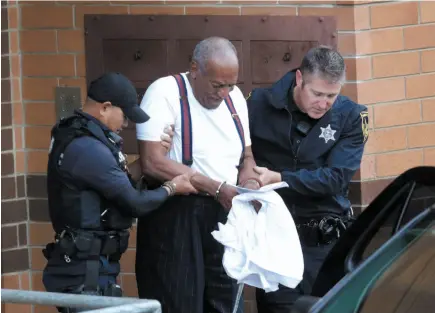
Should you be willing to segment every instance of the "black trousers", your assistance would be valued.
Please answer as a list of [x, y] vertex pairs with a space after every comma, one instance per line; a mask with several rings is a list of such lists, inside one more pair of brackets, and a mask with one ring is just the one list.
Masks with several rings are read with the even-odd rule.
[[[237, 291], [236, 281], [227, 276], [222, 265], [224, 247], [212, 237], [211, 232], [217, 229], [218, 222], [225, 223], [227, 218], [227, 214], [219, 203], [211, 197], [191, 195], [187, 196], [176, 196], [172, 198], [159, 209], [138, 221], [137, 235], [136, 276], [139, 298], [155, 299], [161, 302], [163, 313], [230, 313], [234, 305]], [[241, 297], [238, 312], [243, 312], [243, 297]]]
[[258, 313], [289, 313], [295, 301], [302, 295], [310, 295], [313, 286], [318, 273], [326, 257], [333, 246], [333, 244], [316, 246], [307, 246], [301, 243], [304, 257], [304, 270], [303, 279], [299, 285], [294, 289], [288, 288], [284, 286], [280, 285], [278, 290], [275, 292], [265, 293], [264, 290], [258, 289], [256, 291], [256, 297]]

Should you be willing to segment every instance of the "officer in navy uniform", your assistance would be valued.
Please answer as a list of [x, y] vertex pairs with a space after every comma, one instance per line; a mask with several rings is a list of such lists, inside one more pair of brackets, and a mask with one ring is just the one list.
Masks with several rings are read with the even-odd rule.
[[270, 313], [289, 312], [292, 305], [300, 295], [309, 295], [321, 265], [336, 240], [349, 224], [353, 214], [348, 195], [349, 182], [360, 166], [365, 144], [368, 138], [368, 117], [367, 108], [354, 102], [340, 93], [345, 77], [345, 65], [342, 56], [336, 51], [327, 47], [317, 47], [310, 50], [303, 59], [300, 67], [289, 72], [269, 88], [254, 89], [247, 99], [249, 112], [253, 154], [258, 166], [255, 170], [260, 176], [263, 185], [283, 181], [290, 187], [277, 190], [288, 207], [296, 223], [304, 255], [305, 270], [303, 279], [297, 288], [292, 289], [281, 286], [277, 292], [266, 293], [262, 290], [256, 290], [258, 313]]
[[[122, 290], [116, 282], [120, 269], [119, 260], [128, 247], [129, 232], [134, 218], [141, 217], [157, 209], [172, 195], [191, 192], [188, 174], [181, 175], [165, 183], [159, 188], [149, 191], [141, 191], [135, 187], [137, 179], [141, 174], [139, 162], [135, 163], [136, 172], [129, 173], [125, 156], [121, 151], [122, 139], [118, 134], [127, 124], [129, 120], [136, 123], [144, 123], [150, 118], [139, 106], [135, 87], [126, 77], [119, 73], [107, 73], [91, 83], [88, 92], [88, 98], [82, 109], [75, 111], [73, 115], [60, 121], [53, 128], [51, 134], [52, 138], [49, 154], [47, 181], [49, 214], [55, 233], [55, 241], [47, 245], [43, 252], [48, 261], [43, 273], [43, 282], [47, 291], [69, 293], [111, 296], [122, 296]], [[58, 308], [59, 312], [79, 312], [85, 309]]]

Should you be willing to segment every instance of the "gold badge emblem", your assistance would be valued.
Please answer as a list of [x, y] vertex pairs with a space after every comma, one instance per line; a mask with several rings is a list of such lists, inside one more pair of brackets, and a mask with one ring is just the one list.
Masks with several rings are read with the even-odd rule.
[[368, 112], [366, 111], [364, 111], [360, 113], [362, 123], [361, 128], [362, 126], [363, 139], [363, 143], [366, 143], [369, 137], [369, 128], [368, 121], [369, 123]]
[[251, 97], [252, 91], [248, 94], [248, 95], [245, 100], [247, 100]]

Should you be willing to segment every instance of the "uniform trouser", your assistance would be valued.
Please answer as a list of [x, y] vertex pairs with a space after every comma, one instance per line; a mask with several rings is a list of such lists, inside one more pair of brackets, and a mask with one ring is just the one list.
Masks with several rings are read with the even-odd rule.
[[[47, 292], [55, 292], [76, 294], [80, 293], [80, 289], [85, 281], [86, 265], [86, 261], [82, 260], [76, 260], [72, 258], [67, 262], [64, 256], [59, 251], [55, 251], [50, 258], [43, 272], [43, 283]], [[116, 283], [117, 276], [119, 273], [120, 267], [119, 262], [109, 262], [107, 258], [102, 256], [99, 261], [99, 270], [98, 285], [102, 291], [106, 289], [111, 285]], [[86, 308], [69, 308], [57, 307], [58, 311], [64, 313], [71, 313], [87, 311], [92, 309]]]
[[[224, 247], [212, 237], [211, 232], [217, 229], [219, 222], [226, 223], [227, 214], [219, 203], [211, 197], [190, 195], [188, 196], [176, 196], [172, 198], [156, 211], [138, 221], [137, 238], [136, 275], [139, 297], [158, 300], [162, 304], [162, 313], [231, 313], [237, 292], [237, 285], [235, 281], [226, 275], [222, 263]], [[243, 312], [243, 297], [241, 297], [238, 312]]]
[[294, 289], [288, 288], [284, 286], [280, 285], [278, 291], [267, 293], [260, 289], [256, 289], [256, 297], [258, 313], [289, 313], [295, 301], [302, 295], [310, 295], [312, 289], [316, 278], [322, 264], [331, 249], [332, 249], [333, 245], [332, 243], [328, 245], [310, 246], [302, 245], [304, 260], [304, 267], [305, 267], [303, 279], [299, 285]]

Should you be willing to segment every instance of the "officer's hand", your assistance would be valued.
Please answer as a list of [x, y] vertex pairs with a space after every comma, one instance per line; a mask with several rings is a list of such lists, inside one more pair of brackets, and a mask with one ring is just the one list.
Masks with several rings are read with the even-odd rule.
[[265, 167], [259, 167], [257, 166], [252, 170], [259, 175], [259, 178], [263, 186], [269, 184], [281, 182], [281, 174], [270, 170]]
[[161, 145], [165, 148], [167, 152], [170, 150], [172, 144], [172, 140], [174, 135], [174, 125], [170, 125], [165, 127], [164, 132], [161, 136]]
[[191, 177], [194, 173], [186, 173], [176, 177], [172, 180], [176, 185], [175, 195], [176, 194], [183, 195], [194, 194], [198, 193], [197, 189], [194, 188], [190, 181]]
[[234, 196], [238, 195], [236, 188], [226, 184], [223, 184], [221, 188], [217, 199], [222, 206], [228, 211], [231, 209], [232, 205], [232, 200]]

